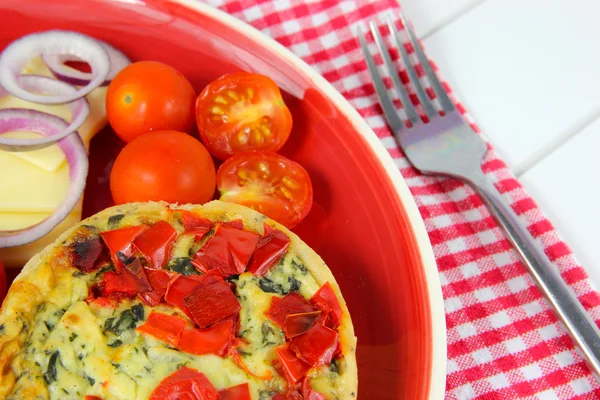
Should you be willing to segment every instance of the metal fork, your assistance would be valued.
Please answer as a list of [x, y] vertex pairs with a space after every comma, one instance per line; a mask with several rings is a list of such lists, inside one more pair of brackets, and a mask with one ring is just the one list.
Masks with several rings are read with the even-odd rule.
[[557, 270], [545, 254], [541, 246], [532, 236], [481, 169], [481, 161], [487, 150], [486, 143], [465, 121], [443, 88], [412, 29], [401, 13], [401, 21], [418, 60], [439, 102], [443, 115], [439, 113], [434, 102], [430, 100], [404, 47], [393, 21], [389, 17], [387, 23], [392, 38], [423, 110], [429, 121], [424, 123], [410, 99], [409, 94], [401, 82], [387, 47], [377, 26], [371, 21], [370, 29], [406, 115], [406, 121], [399, 115], [385, 86], [381, 75], [368, 47], [364, 31], [359, 31], [359, 38], [366, 60], [367, 66], [386, 118], [400, 146], [411, 163], [424, 174], [450, 177], [462, 181], [472, 187], [481, 198], [504, 231], [507, 237], [519, 254], [528, 270], [564, 325], [567, 331], [594, 372], [600, 375], [600, 331], [570, 289], [561, 278]]

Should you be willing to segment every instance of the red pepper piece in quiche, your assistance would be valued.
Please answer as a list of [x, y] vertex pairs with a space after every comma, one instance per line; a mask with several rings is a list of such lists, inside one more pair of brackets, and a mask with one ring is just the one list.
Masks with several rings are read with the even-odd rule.
[[316, 391], [311, 387], [309, 378], [307, 376], [303, 381], [301, 387], [301, 393], [303, 397], [304, 400], [327, 400], [327, 398], [322, 394]]
[[326, 365], [330, 364], [338, 345], [338, 333], [320, 324], [316, 324], [305, 333], [291, 340], [290, 345], [290, 349], [301, 359], [312, 366], [323, 364]]
[[212, 223], [211, 221], [196, 214], [192, 212], [185, 210], [176, 210], [181, 213], [181, 221], [185, 229], [185, 233], [193, 234], [197, 239], [202, 239], [212, 228]]
[[291, 314], [287, 314], [283, 328], [285, 334], [287, 338], [292, 338], [300, 335], [304, 333], [310, 329], [320, 315], [322, 311], [314, 311], [314, 312]]
[[102, 400], [102, 398], [97, 396], [90, 395], [86, 395], [84, 399], [87, 400]]
[[254, 252], [247, 270], [257, 276], [264, 276], [283, 256], [286, 252], [289, 246], [290, 238], [281, 231], [272, 229], [269, 225], [264, 224], [264, 234], [260, 239]]
[[127, 280], [131, 281], [136, 288], [138, 293], [145, 293], [152, 290], [152, 287], [145, 273], [145, 269], [143, 267], [139, 258], [135, 258], [133, 261], [128, 264], [125, 264], [123, 269], [121, 273]]
[[152, 307], [157, 305], [162, 301], [167, 290], [168, 285], [172, 278], [172, 274], [164, 270], [145, 269], [146, 275], [152, 287], [152, 290], [145, 293], [140, 294], [141, 299], [147, 304]]
[[293, 314], [310, 313], [317, 310], [300, 295], [296, 292], [291, 292], [282, 298], [278, 297], [272, 297], [270, 308], [265, 313], [266, 317], [277, 324], [283, 329], [285, 325], [287, 315]]
[[251, 400], [251, 398], [248, 383], [243, 383], [243, 384], [220, 390], [219, 392], [220, 400]]
[[338, 299], [329, 282], [326, 282], [313, 296], [310, 300], [310, 303], [328, 315], [331, 324], [330, 328], [337, 329], [340, 325], [342, 318], [342, 310]]
[[242, 220], [238, 219], [236, 220], [224, 222], [220, 222], [220, 224], [233, 227], [240, 229], [244, 229], [244, 225]]
[[184, 367], [165, 378], [152, 393], [149, 400], [219, 400], [219, 394], [215, 387], [210, 382], [203, 373], [191, 368]]
[[225, 277], [225, 274], [232, 271], [227, 263], [219, 259], [204, 253], [200, 251], [194, 257], [191, 262], [198, 270], [205, 274], [213, 275], [221, 277]]
[[189, 276], [177, 275], [169, 282], [165, 296], [165, 302], [178, 308], [184, 312], [192, 319], [194, 319], [189, 309], [185, 303], [184, 298], [190, 295], [197, 288], [203, 285], [208, 285], [216, 282], [221, 278], [209, 275], [204, 276], [190, 275]]
[[177, 236], [176, 230], [166, 221], [159, 221], [147, 229], [134, 239], [133, 244], [144, 256], [151, 264], [156, 269], [164, 268], [169, 260], [173, 244]]
[[121, 252], [123, 256], [128, 257], [132, 256], [134, 251], [132, 245], [134, 239], [147, 229], [147, 226], [143, 225], [139, 226], [133, 226], [102, 232], [100, 235], [109, 249], [113, 262], [117, 267], [122, 265], [117, 254]]
[[292, 385], [296, 384], [301, 379], [302, 379], [312, 366], [297, 357], [297, 355], [290, 348], [289, 343], [284, 344], [279, 346], [275, 349], [278, 357], [278, 360], [284, 373], [286, 380]]
[[136, 328], [138, 332], [150, 335], [175, 347], [178, 347], [182, 334], [186, 327], [186, 322], [183, 318], [158, 312], [152, 311], [145, 323]]
[[178, 349], [187, 353], [198, 355], [211, 354], [215, 354], [222, 357], [226, 354], [231, 340], [234, 324], [233, 320], [227, 320], [215, 324], [209, 328], [205, 329], [193, 329], [185, 330], [182, 334]]
[[194, 260], [202, 269], [209, 270], [215, 267], [219, 268], [223, 276], [227, 277], [231, 275], [244, 273], [249, 260], [260, 238], [257, 233], [245, 230], [229, 224], [217, 223], [214, 234], [212, 235], [200, 250]]
[[93, 272], [101, 268], [104, 262], [109, 261], [109, 257], [107, 249], [99, 238], [84, 238], [86, 239], [74, 241], [70, 246], [72, 262], [75, 268], [84, 273], [88, 273]]
[[183, 299], [189, 309], [194, 321], [201, 329], [209, 326], [216, 322], [238, 313], [241, 307], [236, 297], [232, 291], [228, 283], [222, 280], [220, 280], [212, 284], [205, 286], [203, 285], [195, 289], [193, 293]]
[[138, 292], [138, 287], [133, 279], [126, 275], [120, 274], [114, 271], [108, 271], [104, 274], [99, 296], [100, 297], [107, 297], [119, 300], [123, 298], [134, 298]]

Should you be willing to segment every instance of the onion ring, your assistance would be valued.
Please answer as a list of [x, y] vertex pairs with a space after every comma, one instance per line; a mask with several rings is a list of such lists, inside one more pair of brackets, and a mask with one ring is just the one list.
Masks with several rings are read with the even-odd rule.
[[[62, 104], [74, 101], [88, 94], [103, 83], [106, 79], [110, 71], [110, 61], [107, 51], [100, 42], [86, 35], [70, 31], [56, 30], [27, 35], [10, 43], [0, 55], [0, 86], [13, 95], [27, 101], [43, 104]], [[19, 85], [19, 78], [24, 68], [31, 59], [44, 53], [61, 54], [71, 54], [88, 63], [92, 67], [93, 78], [87, 85], [68, 95], [62, 95], [48, 96], [30, 93]]]
[[[86, 72], [79, 71], [64, 64], [70, 61], [85, 61], [78, 57], [70, 54], [54, 54], [44, 53], [41, 57], [48, 68], [56, 78], [70, 84], [80, 86], [87, 85], [93, 78], [93, 74]], [[107, 77], [101, 86], [108, 86], [114, 77], [125, 67], [131, 63], [131, 60], [123, 53], [105, 42], [100, 42], [107, 52], [110, 60], [110, 71]]]
[[[53, 144], [78, 130], [90, 114], [90, 105], [86, 98], [83, 97], [68, 104], [71, 109], [72, 115], [72, 121], [66, 129], [56, 134], [39, 138], [4, 138], [0, 134], [0, 149], [14, 152], [17, 151], [30, 151], [44, 148]], [[19, 86], [30, 92], [41, 93], [51, 95], [61, 95], [70, 94], [76, 92], [76, 88], [64, 82], [48, 77], [37, 75], [23, 75], [19, 77]], [[9, 93], [0, 88], [0, 98]], [[0, 132], [4, 132], [2, 125], [6, 122], [0, 118]]]
[[[77, 204], [83, 193], [85, 187], [89, 164], [86, 150], [79, 134], [72, 134], [62, 139], [56, 143], [64, 153], [69, 166], [69, 177], [70, 183], [67, 195], [50, 216], [36, 225], [18, 230], [6, 231], [0, 231], [0, 248], [12, 247], [30, 243], [46, 235], [68, 216]], [[48, 137], [55, 136], [68, 128], [68, 123], [59, 117], [46, 113], [34, 110], [13, 108], [0, 110], [0, 120], [5, 121], [0, 127], [0, 135], [9, 131], [18, 130], [23, 130], [36, 132]]]

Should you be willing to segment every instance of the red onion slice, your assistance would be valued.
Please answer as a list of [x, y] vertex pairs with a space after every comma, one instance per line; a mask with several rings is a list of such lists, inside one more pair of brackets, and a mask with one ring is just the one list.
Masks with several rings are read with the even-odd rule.
[[[82, 72], [68, 66], [64, 63], [76, 61], [80, 62], [84, 60], [71, 54], [54, 54], [44, 53], [41, 57], [48, 68], [57, 79], [75, 85], [80, 86], [87, 85], [93, 78], [93, 73]], [[105, 48], [110, 60], [110, 71], [107, 77], [101, 86], [107, 86], [121, 70], [132, 62], [125, 54], [108, 44], [103, 42], [99, 43]]]
[[[51, 145], [73, 133], [85, 122], [90, 113], [90, 105], [86, 98], [83, 97], [73, 102], [68, 104], [72, 114], [72, 121], [67, 128], [57, 134], [38, 138], [5, 138], [0, 135], [0, 149], [10, 151], [30, 151], [40, 149]], [[46, 95], [67, 95], [77, 92], [76, 88], [64, 82], [44, 76], [34, 75], [23, 75], [19, 77], [19, 86], [28, 91], [28, 92], [39, 93]], [[7, 132], [1, 127], [8, 122], [0, 118], [0, 132]], [[0, 98], [9, 94], [0, 87]]]
[[[70, 186], [67, 195], [51, 216], [36, 225], [19, 230], [7, 231], [0, 231], [0, 248], [23, 245], [34, 241], [46, 235], [66, 218], [75, 207], [82, 195], [85, 186], [88, 169], [88, 157], [83, 143], [79, 135], [73, 134], [62, 139], [56, 143], [65, 154], [69, 167]], [[33, 110], [23, 109], [1, 109], [0, 118], [3, 122], [0, 126], [0, 136], [4, 133], [14, 130], [21, 130], [37, 132], [45, 136], [55, 136], [68, 128], [68, 124], [62, 119], [53, 115]]]
[[[44, 32], [27, 35], [10, 43], [0, 55], [0, 86], [13, 95], [27, 101], [43, 104], [62, 104], [71, 102], [88, 94], [103, 83], [106, 79], [110, 71], [110, 62], [107, 52], [100, 42], [88, 36], [74, 32], [58, 30], [53, 30]], [[69, 94], [49, 96], [30, 93], [19, 85], [19, 77], [24, 68], [31, 59], [44, 53], [53, 54], [71, 54], [88, 63], [92, 69], [93, 78], [87, 85]]]

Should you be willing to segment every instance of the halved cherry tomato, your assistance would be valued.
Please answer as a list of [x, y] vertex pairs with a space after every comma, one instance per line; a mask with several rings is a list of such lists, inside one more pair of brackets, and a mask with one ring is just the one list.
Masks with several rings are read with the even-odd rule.
[[248, 383], [244, 383], [239, 385], [220, 390], [219, 392], [220, 400], [251, 400]]
[[167, 221], [159, 221], [153, 225], [137, 237], [132, 244], [146, 257], [153, 267], [157, 269], [164, 268], [170, 257], [171, 250], [174, 242], [177, 236], [177, 232]]
[[213, 161], [205, 147], [196, 139], [184, 133], [176, 131], [158, 131], [143, 135], [133, 141], [123, 148], [117, 157], [112, 168], [110, 178], [110, 187], [113, 199], [118, 204], [140, 201], [166, 201], [172, 203], [189, 203], [202, 204], [212, 199], [215, 189], [215, 169]]
[[136, 331], [150, 335], [175, 347], [179, 345], [182, 333], [184, 332], [186, 325], [185, 320], [177, 316], [152, 311], [145, 323], [136, 328]]
[[253, 208], [289, 228], [293, 227], [309, 213], [313, 200], [313, 190], [310, 178], [305, 169], [297, 163], [275, 153], [253, 151], [237, 155], [230, 158], [219, 168], [217, 175], [217, 186], [221, 195], [220, 200], [241, 204]]
[[139, 136], [148, 132], [168, 129], [188, 132], [192, 132], [194, 121], [194, 106], [196, 95], [191, 83], [177, 70], [165, 64], [152, 61], [142, 61], [131, 64], [120, 71], [110, 84], [107, 92], [106, 103], [107, 116], [111, 126], [121, 139], [128, 142]]
[[149, 400], [218, 400], [220, 396], [218, 392], [206, 377], [206, 376], [197, 370], [186, 367], [182, 368], [165, 378], [152, 393]]
[[179, 346], [179, 350], [188, 353], [197, 355], [212, 354], [223, 356], [227, 353], [228, 346], [234, 336], [233, 332], [234, 324], [232, 320], [226, 320], [215, 324], [209, 328], [205, 329], [193, 329], [185, 330], [182, 334]]
[[218, 158], [224, 160], [232, 155], [251, 150], [278, 151], [288, 139], [292, 126], [292, 118], [289, 110], [283, 101], [279, 87], [269, 78], [258, 74], [243, 72], [239, 72], [223, 76], [208, 84], [200, 94], [196, 102], [196, 118], [198, 129], [203, 141], [213, 155]]

